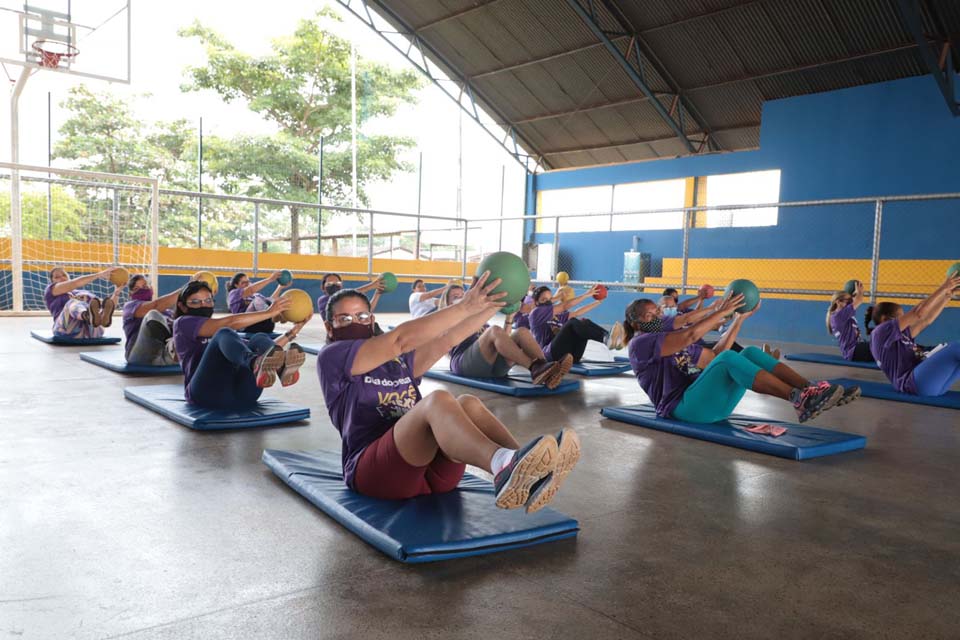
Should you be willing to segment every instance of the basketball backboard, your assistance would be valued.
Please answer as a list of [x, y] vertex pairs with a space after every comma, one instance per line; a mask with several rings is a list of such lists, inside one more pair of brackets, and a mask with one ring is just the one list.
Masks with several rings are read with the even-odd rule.
[[9, 77], [13, 77], [12, 66], [48, 70], [87, 78], [130, 84], [130, 0], [29, 0], [20, 3], [0, 0], [0, 60]]

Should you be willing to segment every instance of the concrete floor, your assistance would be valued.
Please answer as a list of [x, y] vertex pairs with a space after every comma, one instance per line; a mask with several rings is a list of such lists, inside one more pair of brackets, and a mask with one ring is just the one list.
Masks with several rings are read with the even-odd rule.
[[[868, 436], [867, 450], [804, 462], [790, 461], [601, 420], [600, 407], [645, 400], [631, 376], [584, 380], [581, 393], [528, 402], [477, 392], [522, 439], [570, 424], [583, 439], [583, 459], [553, 505], [581, 522], [580, 538], [497, 555], [415, 566], [397, 564], [356, 538], [283, 485], [259, 461], [262, 448], [339, 449], [339, 439], [325, 412], [311, 358], [300, 385], [270, 394], [312, 407], [310, 426], [221, 433], [194, 433], [122, 399], [122, 386], [180, 380], [124, 377], [79, 361], [78, 348], [52, 347], [30, 339], [27, 330], [49, 325], [45, 318], [0, 319], [0, 410], [0, 637], [35, 638], [579, 638], [958, 638], [960, 629], [960, 412], [866, 399], [827, 413], [813, 423]], [[791, 419], [791, 407], [747, 393], [740, 412]], [[878, 372], [820, 366], [821, 374], [878, 379]], [[799, 363], [796, 368], [813, 377], [818, 366]], [[304, 332], [303, 343], [322, 332], [316, 326]], [[427, 379], [424, 393], [445, 386]]]

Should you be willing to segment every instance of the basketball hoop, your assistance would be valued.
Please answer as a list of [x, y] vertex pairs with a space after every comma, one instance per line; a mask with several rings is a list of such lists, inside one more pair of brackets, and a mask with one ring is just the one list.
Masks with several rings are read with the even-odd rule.
[[69, 61], [79, 54], [79, 49], [75, 46], [66, 42], [47, 40], [38, 40], [32, 43], [32, 48], [40, 57], [39, 62], [41, 67], [48, 68], [58, 68], [62, 59]]

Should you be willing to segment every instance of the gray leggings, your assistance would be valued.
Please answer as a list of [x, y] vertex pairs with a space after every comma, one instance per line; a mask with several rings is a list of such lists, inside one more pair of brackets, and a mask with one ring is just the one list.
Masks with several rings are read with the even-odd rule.
[[173, 339], [168, 317], [155, 310], [151, 310], [143, 317], [140, 329], [132, 345], [128, 340], [126, 358], [128, 363], [140, 365], [155, 365], [159, 366], [175, 364], [172, 349], [167, 349], [167, 342]]

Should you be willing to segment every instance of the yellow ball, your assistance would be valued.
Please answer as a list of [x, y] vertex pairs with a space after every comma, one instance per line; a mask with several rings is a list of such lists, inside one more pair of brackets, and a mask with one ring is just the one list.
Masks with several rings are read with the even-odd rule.
[[190, 280], [195, 281], [201, 280], [205, 282], [211, 290], [214, 295], [216, 295], [218, 288], [218, 282], [216, 277], [211, 271], [199, 271], [192, 276]]
[[122, 267], [118, 267], [109, 275], [110, 282], [116, 286], [121, 287], [126, 285], [130, 277], [130, 275], [127, 269]]
[[281, 315], [281, 321], [296, 323], [301, 322], [309, 318], [313, 311], [313, 302], [308, 294], [304, 291], [300, 289], [292, 289], [283, 293], [280, 297], [293, 299], [290, 305]]
[[561, 286], [566, 286], [569, 281], [569, 275], [566, 271], [562, 271], [557, 273], [556, 278], [557, 283]]
[[575, 293], [573, 288], [569, 286], [561, 286], [557, 291], [556, 296], [560, 301], [564, 302], [571, 299], [575, 297]]

